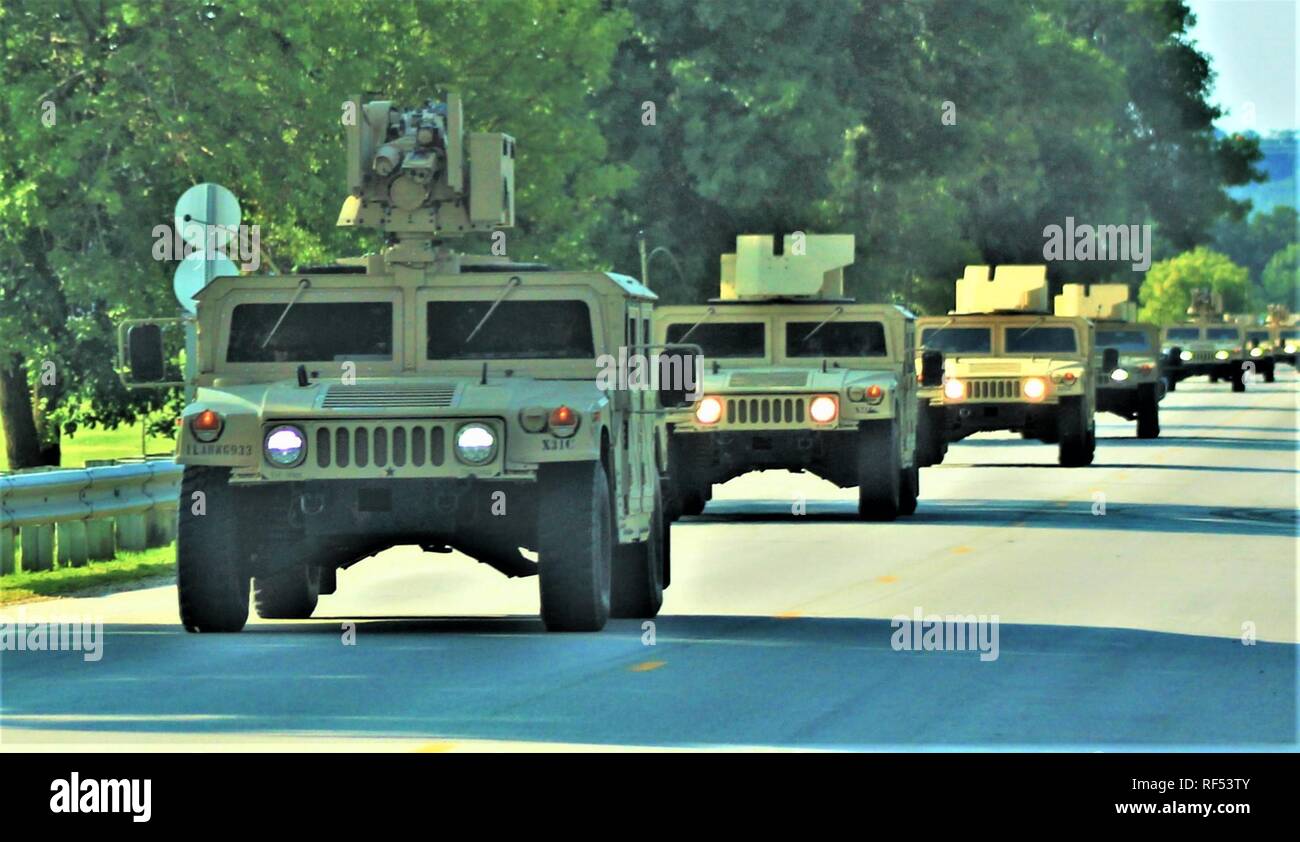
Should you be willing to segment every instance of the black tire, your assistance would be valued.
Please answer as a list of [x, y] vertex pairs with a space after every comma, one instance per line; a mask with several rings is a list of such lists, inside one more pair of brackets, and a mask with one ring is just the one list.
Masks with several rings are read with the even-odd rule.
[[1241, 393], [1246, 391], [1244, 372], [1242, 368], [1239, 367], [1232, 370], [1228, 378], [1231, 384], [1231, 391], [1235, 393]]
[[539, 586], [541, 601], [541, 617], [547, 629], [553, 631], [600, 631], [609, 618], [611, 594], [612, 518], [608, 482], [604, 468], [598, 461], [545, 465], [542, 470], [538, 522]]
[[934, 413], [927, 401], [922, 401], [918, 409], [915, 455], [916, 463], [919, 467], [926, 467], [941, 463], [945, 455], [946, 445], [943, 428], [943, 415]]
[[1275, 368], [1276, 364], [1275, 360], [1270, 359], [1263, 364], [1262, 369], [1263, 378], [1266, 383], [1275, 383]]
[[[188, 466], [184, 468], [179, 506], [178, 536], [176, 553], [178, 602], [181, 622], [188, 632], [238, 632], [246, 625], [249, 609], [250, 577], [244, 567], [240, 553], [240, 528], [235, 496], [228, 483], [230, 469]], [[203, 514], [194, 513], [196, 491], [203, 494]]]
[[706, 506], [705, 492], [696, 486], [683, 490], [679, 490], [680, 509], [683, 516], [696, 516], [702, 513]]
[[1167, 387], [1166, 389], [1167, 393], [1172, 393], [1176, 391], [1177, 385], [1177, 379], [1170, 376], [1167, 380]]
[[708, 460], [712, 455], [706, 448], [675, 435], [670, 441], [670, 459], [669, 468], [673, 491], [673, 498], [670, 509], [670, 518], [674, 520], [682, 516], [695, 516], [701, 514], [711, 496], [711, 484], [708, 480]]
[[915, 465], [903, 469], [900, 479], [900, 502], [899, 515], [912, 515], [916, 512], [919, 495], [919, 468]]
[[303, 560], [270, 575], [257, 575], [253, 581], [254, 604], [258, 616], [264, 619], [304, 619], [310, 617], [317, 606], [321, 582], [321, 568]]
[[1095, 438], [1085, 405], [1080, 397], [1062, 398], [1057, 419], [1058, 439], [1058, 462], [1062, 467], [1082, 467], [1091, 464], [1095, 450]]
[[614, 550], [610, 604], [610, 617], [645, 619], [656, 617], [662, 605], [664, 582], [664, 535], [666, 527], [660, 496], [657, 492], [649, 537], [645, 542], [616, 546]]
[[901, 471], [897, 442], [897, 431], [894, 421], [863, 422], [859, 428], [857, 454], [857, 466], [859, 501], [858, 510], [860, 519], [875, 521], [892, 521], [898, 516], [901, 506]]
[[1141, 439], [1154, 439], [1159, 437], [1160, 432], [1158, 402], [1155, 385], [1141, 385], [1138, 391], [1137, 426], [1137, 437]]

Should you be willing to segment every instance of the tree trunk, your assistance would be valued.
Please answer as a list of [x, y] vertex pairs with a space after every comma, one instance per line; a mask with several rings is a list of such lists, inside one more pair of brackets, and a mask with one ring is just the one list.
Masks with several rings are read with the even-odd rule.
[[[32, 410], [32, 395], [28, 382], [23, 357], [14, 353], [0, 362], [0, 416], [5, 434], [6, 452], [10, 471], [58, 463], [57, 446], [53, 452], [43, 447]], [[54, 462], [48, 461], [53, 456]]]

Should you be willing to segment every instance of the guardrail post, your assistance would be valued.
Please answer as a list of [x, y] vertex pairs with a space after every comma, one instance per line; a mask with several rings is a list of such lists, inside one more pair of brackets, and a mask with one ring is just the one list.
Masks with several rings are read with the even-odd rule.
[[70, 566], [77, 567], [84, 566], [88, 561], [86, 533], [84, 521], [68, 521], [56, 524], [56, 533], [57, 555], [60, 566]]
[[174, 508], [170, 507], [165, 508], [157, 507], [148, 511], [146, 516], [147, 528], [147, 546], [152, 548], [165, 546], [173, 541], [173, 532], [172, 523], [176, 513]]
[[47, 571], [53, 569], [53, 555], [54, 533], [53, 526], [45, 524], [20, 527], [21, 555], [22, 572]]
[[147, 546], [147, 535], [146, 516], [142, 514], [120, 515], [116, 519], [117, 545], [120, 550], [131, 551], [143, 551]]
[[15, 540], [14, 529], [4, 528], [0, 530], [0, 575], [9, 575], [15, 573]]
[[115, 554], [113, 521], [109, 519], [87, 520], [86, 527], [87, 557], [91, 560], [111, 560]]

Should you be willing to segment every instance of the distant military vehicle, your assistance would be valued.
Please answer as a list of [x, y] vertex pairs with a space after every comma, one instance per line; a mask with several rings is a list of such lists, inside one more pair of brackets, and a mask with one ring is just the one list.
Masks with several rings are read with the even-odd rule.
[[1300, 346], [1300, 324], [1297, 324], [1297, 317], [1288, 312], [1286, 308], [1279, 305], [1271, 305], [1267, 322], [1273, 342], [1275, 360], [1285, 362], [1294, 367], [1296, 366], [1297, 350]]
[[988, 266], [968, 266], [956, 286], [956, 308], [948, 315], [919, 318], [918, 354], [941, 350], [946, 356], [943, 387], [927, 391], [932, 411], [941, 410], [946, 439], [953, 442], [980, 431], [1007, 430], [1058, 445], [1059, 464], [1066, 466], [1091, 465], [1095, 450], [1095, 413], [1098, 378], [1109, 375], [1117, 363], [1117, 354], [1107, 352], [1105, 364], [1099, 369], [1093, 358], [1095, 342], [1092, 322], [1080, 316], [1057, 316], [1048, 311], [1046, 266], [999, 266], [991, 276]]
[[1088, 288], [1078, 284], [1066, 284], [1055, 298], [1054, 311], [1057, 316], [1083, 316], [1093, 321], [1095, 329], [1094, 365], [1100, 371], [1106, 367], [1105, 353], [1112, 348], [1119, 354], [1108, 375], [1099, 378], [1097, 385], [1097, 411], [1112, 413], [1137, 422], [1137, 437], [1147, 439], [1158, 437], [1160, 432], [1158, 403], [1164, 398], [1165, 386], [1161, 374], [1158, 326], [1137, 323], [1137, 304], [1129, 300], [1129, 287], [1125, 284], [1095, 284]]
[[[603, 389], [597, 383], [601, 362], [639, 350], [652, 370], [667, 358], [649, 350], [654, 293], [630, 277], [600, 272], [568, 272], [450, 251], [446, 238], [474, 232], [498, 232], [513, 225], [515, 140], [505, 133], [464, 133], [459, 97], [404, 110], [387, 101], [351, 102], [359, 118], [347, 129], [349, 194], [337, 224], [378, 228], [390, 237], [384, 252], [282, 275], [219, 277], [197, 295], [197, 394], [182, 416], [176, 460], [185, 465], [177, 551], [180, 616], [187, 630], [202, 632], [239, 631], [247, 620], [250, 591], [262, 617], [301, 618], [312, 614], [319, 594], [335, 591], [336, 571], [395, 544], [414, 544], [437, 554], [456, 549], [510, 576], [539, 576], [542, 620], [551, 630], [599, 630], [609, 616], [648, 617], [658, 612], [669, 577], [669, 536], [659, 483], [666, 456], [657, 444], [662, 408], [690, 405], [683, 388]], [[141, 331], [122, 348], [130, 383], [156, 382], [163, 362], [155, 331]]]
[[[704, 305], [659, 307], [655, 312], [656, 342], [700, 344], [706, 361], [695, 410], [669, 416], [669, 476], [677, 513], [692, 515], [703, 511], [714, 485], [751, 471], [773, 469], [807, 471], [843, 487], [857, 486], [859, 517], [886, 521], [915, 510], [919, 491], [916, 394], [918, 375], [912, 360], [914, 316], [898, 306], [859, 304], [843, 296], [842, 269], [853, 261], [853, 235], [793, 235], [784, 238], [782, 254], [775, 253], [773, 236], [739, 236], [735, 253], [721, 256], [721, 296]], [[931, 365], [931, 378], [941, 378], [942, 359]]]
[[1192, 376], [1207, 375], [1212, 382], [1229, 380], [1233, 392], [1244, 392], [1246, 372], [1251, 367], [1244, 327], [1223, 319], [1221, 299], [1217, 295], [1197, 290], [1188, 309], [1188, 321], [1164, 327], [1161, 332], [1162, 352], [1165, 358], [1165, 369], [1169, 390], [1174, 391], [1179, 382]]

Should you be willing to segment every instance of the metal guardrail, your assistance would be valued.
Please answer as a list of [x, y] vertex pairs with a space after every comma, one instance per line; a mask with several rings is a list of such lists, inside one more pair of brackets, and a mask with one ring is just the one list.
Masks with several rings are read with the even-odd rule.
[[56, 553], [61, 564], [73, 566], [113, 557], [118, 549], [140, 550], [169, 543], [175, 536], [177, 507], [183, 468], [170, 459], [146, 459], [77, 469], [59, 469], [0, 475], [0, 575], [14, 572], [16, 549], [21, 546], [22, 570], [51, 570]]

